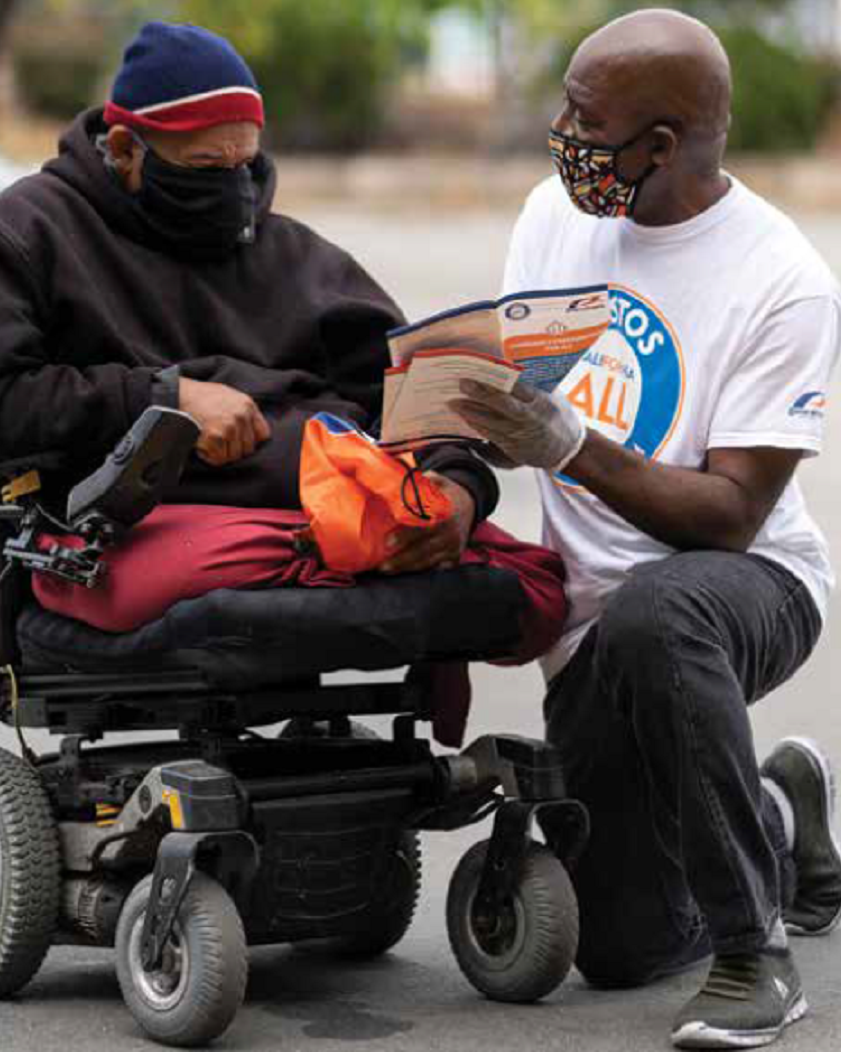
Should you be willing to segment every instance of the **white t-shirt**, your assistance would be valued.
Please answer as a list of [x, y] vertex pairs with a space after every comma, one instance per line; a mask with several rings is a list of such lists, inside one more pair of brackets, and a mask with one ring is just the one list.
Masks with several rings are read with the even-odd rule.
[[[628, 219], [600, 219], [582, 214], [571, 204], [557, 175], [535, 187], [515, 227], [506, 267], [504, 293], [582, 287], [608, 282], [611, 286], [612, 325], [559, 387], [593, 429], [661, 463], [699, 469], [709, 448], [771, 446], [820, 452], [825, 399], [841, 338], [841, 290], [827, 267], [790, 220], [734, 179], [728, 193], [710, 209], [684, 223], [665, 227], [643, 227]], [[565, 636], [542, 662], [548, 679], [565, 665], [609, 597], [637, 564], [669, 556], [674, 550], [640, 531], [570, 479], [538, 472], [544, 512], [543, 540], [566, 558], [571, 609]], [[749, 550], [780, 563], [806, 583], [823, 618], [834, 581], [824, 538], [806, 510], [799, 484], [790, 482]]]

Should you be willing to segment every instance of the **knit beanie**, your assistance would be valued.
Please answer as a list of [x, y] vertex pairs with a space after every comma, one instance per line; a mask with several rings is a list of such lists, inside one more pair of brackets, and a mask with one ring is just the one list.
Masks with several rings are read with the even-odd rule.
[[114, 82], [111, 99], [105, 106], [104, 119], [107, 125], [120, 124], [157, 131], [185, 132], [233, 121], [251, 121], [262, 127], [264, 123], [263, 102], [254, 77], [242, 58], [225, 39], [201, 27], [152, 21], [144, 25], [125, 51], [122, 65]]

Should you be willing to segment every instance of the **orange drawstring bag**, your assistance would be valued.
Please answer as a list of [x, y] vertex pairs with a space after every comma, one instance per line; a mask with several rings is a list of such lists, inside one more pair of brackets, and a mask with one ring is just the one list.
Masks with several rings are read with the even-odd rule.
[[302, 507], [310, 522], [307, 539], [317, 545], [324, 567], [351, 573], [359, 573], [379, 567], [389, 555], [385, 542], [395, 528], [403, 526], [436, 526], [452, 516], [452, 506], [447, 496], [420, 471], [412, 454], [392, 455], [378, 447], [374, 440], [353, 425], [328, 413], [319, 413], [307, 421], [304, 430], [300, 468], [300, 495]]

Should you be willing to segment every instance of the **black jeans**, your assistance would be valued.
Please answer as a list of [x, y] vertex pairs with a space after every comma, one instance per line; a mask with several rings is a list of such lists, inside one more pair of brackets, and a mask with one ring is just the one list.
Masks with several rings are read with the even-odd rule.
[[807, 659], [821, 631], [820, 616], [804, 584], [779, 565], [757, 556], [705, 551], [680, 554], [640, 567], [614, 595], [572, 659], [550, 685], [546, 701], [547, 737], [562, 750], [570, 794], [589, 807], [592, 829], [590, 844], [571, 874], [578, 896], [582, 924], [577, 966], [591, 982], [601, 985], [634, 985], [665, 974], [709, 953], [757, 949], [794, 888], [779, 813], [760, 783], [747, 707], [787, 679]]

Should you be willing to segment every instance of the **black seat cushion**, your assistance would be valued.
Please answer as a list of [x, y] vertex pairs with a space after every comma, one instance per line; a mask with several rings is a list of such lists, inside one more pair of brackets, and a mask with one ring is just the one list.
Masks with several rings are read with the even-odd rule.
[[392, 578], [373, 578], [352, 588], [282, 588], [266, 590], [221, 590], [175, 604], [158, 620], [125, 634], [110, 634], [47, 611], [31, 602], [18, 618], [17, 631], [25, 669], [61, 669], [105, 672], [131, 668], [153, 669], [181, 667], [201, 668], [215, 685], [227, 687], [251, 688], [343, 669], [370, 670], [393, 668], [421, 661], [502, 658], [514, 652], [520, 640], [520, 620], [526, 600], [515, 574], [482, 566], [470, 567]]

